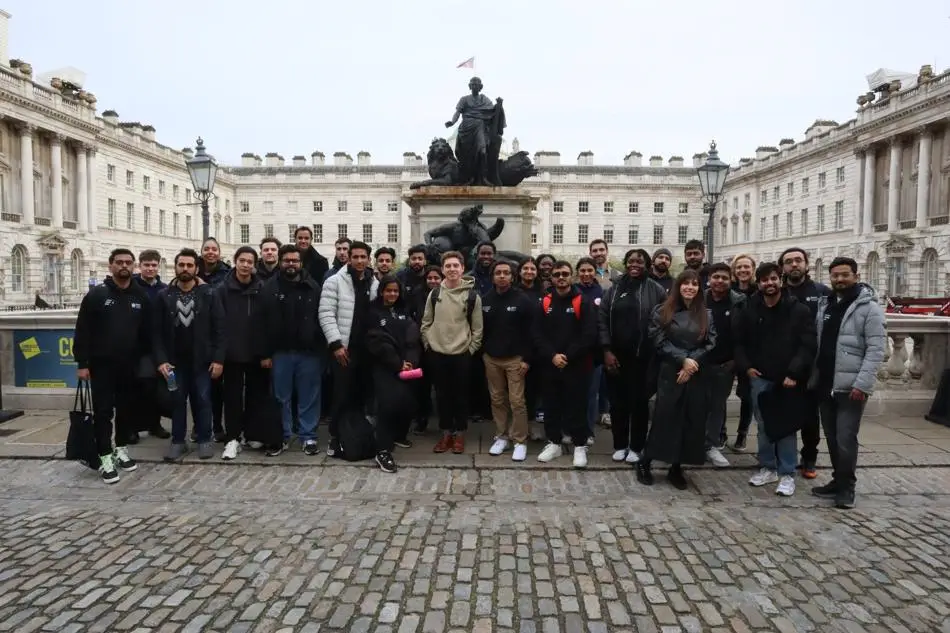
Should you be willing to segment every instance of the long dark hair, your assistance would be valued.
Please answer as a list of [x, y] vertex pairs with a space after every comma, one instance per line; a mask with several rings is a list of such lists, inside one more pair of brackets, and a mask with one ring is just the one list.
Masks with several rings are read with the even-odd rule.
[[[688, 310], [692, 319], [700, 326], [700, 336], [705, 337], [708, 327], [708, 318], [700, 276], [697, 272], [691, 269], [685, 269], [676, 279], [666, 300], [660, 310], [660, 326], [665, 329], [669, 326], [676, 312], [682, 309]], [[687, 308], [681, 294], [681, 285], [691, 281], [695, 282], [699, 288], [696, 296]]]

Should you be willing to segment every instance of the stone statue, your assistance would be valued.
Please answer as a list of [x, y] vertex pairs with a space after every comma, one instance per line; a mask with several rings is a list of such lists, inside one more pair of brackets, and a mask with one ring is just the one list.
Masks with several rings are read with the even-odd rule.
[[[460, 166], [448, 142], [443, 138], [434, 138], [430, 146], [427, 156], [429, 179], [412, 183], [410, 189], [432, 186], [459, 186], [463, 184], [460, 178]], [[513, 187], [518, 185], [525, 179], [539, 174], [526, 151], [518, 151], [504, 160], [499, 159], [497, 163], [501, 186]]]
[[[461, 252], [470, 266], [473, 249], [480, 243], [497, 239], [504, 229], [504, 220], [498, 217], [490, 228], [479, 219], [484, 210], [482, 204], [460, 210], [457, 221], [444, 224], [426, 232], [424, 238], [429, 263], [439, 265], [441, 254], [447, 251], [454, 250]], [[514, 251], [498, 251], [498, 258], [512, 261], [519, 264], [528, 257], [524, 254]]]

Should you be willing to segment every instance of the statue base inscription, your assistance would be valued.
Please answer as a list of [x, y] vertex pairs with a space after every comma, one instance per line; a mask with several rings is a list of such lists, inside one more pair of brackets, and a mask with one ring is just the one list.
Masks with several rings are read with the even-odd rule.
[[465, 186], [423, 186], [410, 192], [402, 198], [411, 208], [411, 244], [427, 243], [426, 234], [452, 223], [458, 223], [462, 210], [480, 206], [481, 216], [473, 219], [489, 226], [499, 226], [494, 241], [499, 251], [514, 251], [530, 255], [533, 213], [540, 198], [515, 187]]

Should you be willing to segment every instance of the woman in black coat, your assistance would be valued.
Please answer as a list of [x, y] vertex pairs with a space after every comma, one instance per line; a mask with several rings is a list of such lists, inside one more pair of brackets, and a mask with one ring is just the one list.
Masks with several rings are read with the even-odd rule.
[[705, 305], [700, 276], [694, 271], [688, 269], [678, 276], [666, 301], [655, 310], [648, 333], [655, 347], [658, 364], [657, 393], [653, 419], [642, 458], [637, 465], [637, 479], [643, 485], [653, 485], [651, 462], [655, 459], [671, 464], [668, 479], [677, 489], [684, 490], [688, 485], [682, 470], [682, 464], [703, 464], [705, 460], [705, 426], [708, 406], [708, 388], [703, 365], [706, 354], [714, 347], [716, 339], [712, 316]]
[[368, 319], [366, 347], [372, 361], [372, 374], [378, 412], [376, 426], [377, 463], [383, 472], [395, 472], [397, 467], [392, 456], [393, 446], [398, 445], [406, 447], [411, 446], [406, 438], [416, 407], [415, 380], [405, 380], [399, 376], [403, 372], [419, 368], [421, 349], [419, 329], [401, 295], [402, 285], [394, 275], [387, 275], [380, 279], [378, 297], [371, 303]]

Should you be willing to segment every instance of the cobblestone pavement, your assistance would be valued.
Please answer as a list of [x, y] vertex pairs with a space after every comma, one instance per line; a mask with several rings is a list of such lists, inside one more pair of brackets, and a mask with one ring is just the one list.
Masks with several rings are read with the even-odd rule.
[[307, 632], [330, 631], [408, 633], [515, 631], [528, 633], [817, 631], [863, 633], [950, 632], [950, 468], [863, 469], [858, 509], [842, 513], [809, 496], [804, 482], [791, 500], [746, 485], [747, 472], [692, 471], [691, 490], [679, 494], [659, 478], [652, 490], [637, 486], [627, 468], [594, 472], [407, 468], [392, 476], [361, 467], [304, 468], [291, 466], [143, 465], [112, 488], [100, 484], [92, 472], [62, 461], [0, 460], [0, 631]]

